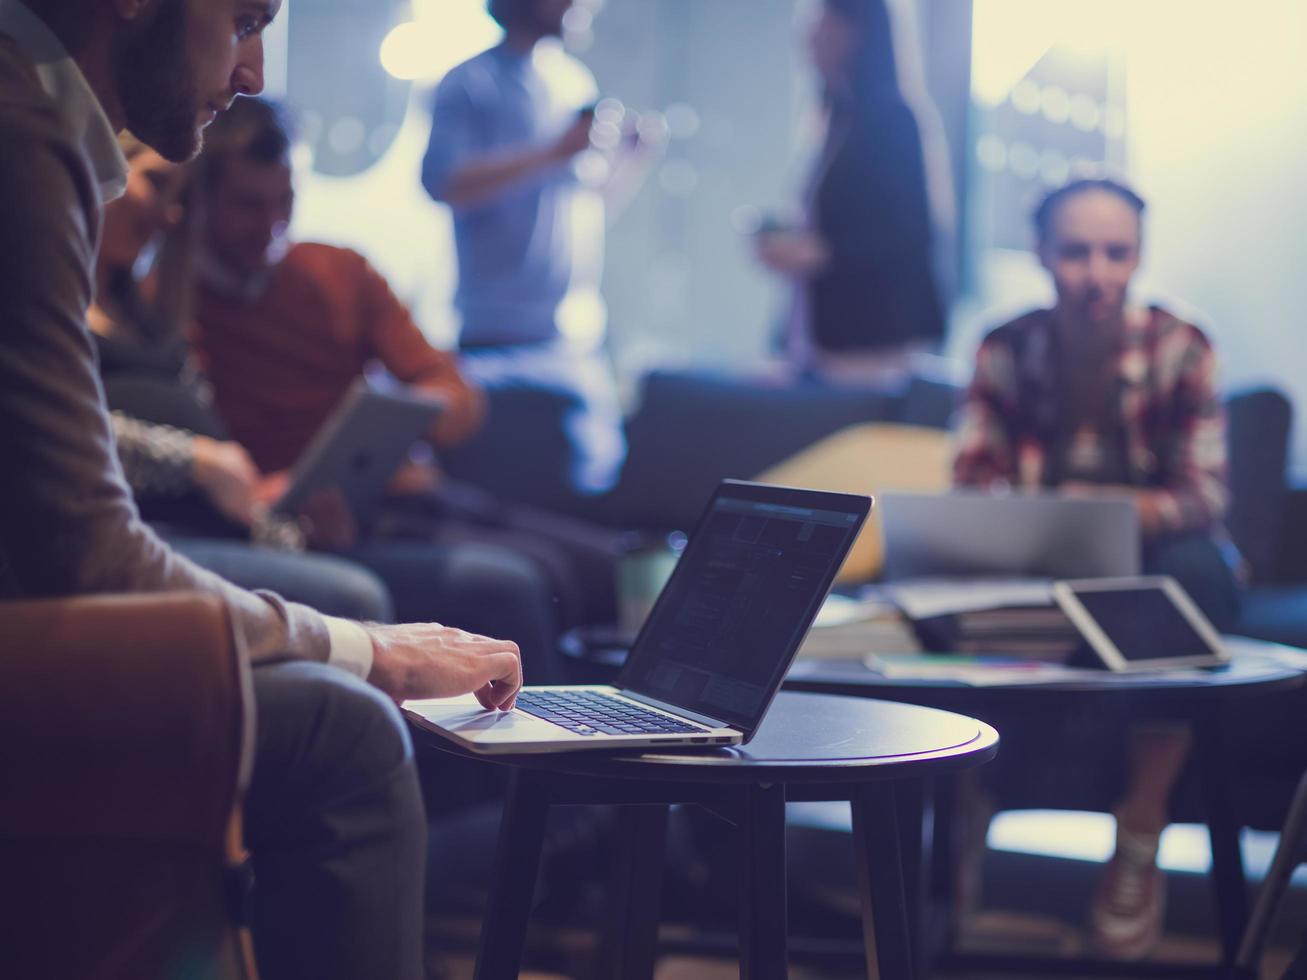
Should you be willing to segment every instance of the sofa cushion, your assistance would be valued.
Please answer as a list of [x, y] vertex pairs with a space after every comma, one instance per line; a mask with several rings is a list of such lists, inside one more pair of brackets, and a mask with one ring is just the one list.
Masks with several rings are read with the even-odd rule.
[[1292, 416], [1292, 405], [1283, 393], [1271, 388], [1256, 388], [1233, 393], [1226, 402], [1231, 506], [1225, 524], [1250, 568], [1253, 581], [1259, 583], [1270, 580], [1283, 524], [1288, 495], [1286, 475]]
[[576, 488], [577, 448], [570, 429], [576, 419], [584, 416], [585, 405], [576, 393], [560, 386], [546, 384], [507, 383], [485, 386], [487, 409], [485, 423], [473, 436], [460, 445], [441, 451], [441, 464], [451, 476], [486, 490], [503, 500], [575, 514], [584, 507], [583, 496]]
[[[762, 482], [832, 491], [873, 495], [887, 491], [945, 492], [951, 485], [952, 442], [947, 431], [938, 428], [866, 422], [834, 433], [756, 476]], [[883, 533], [878, 509], [874, 509], [836, 577], [839, 584], [870, 581], [881, 573], [884, 557]]]
[[1256, 638], [1307, 649], [1307, 585], [1262, 585], [1248, 589], [1243, 595], [1240, 634]]

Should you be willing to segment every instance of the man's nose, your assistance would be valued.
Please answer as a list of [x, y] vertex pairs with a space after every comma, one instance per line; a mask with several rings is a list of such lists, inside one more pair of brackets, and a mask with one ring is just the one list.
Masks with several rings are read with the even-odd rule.
[[233, 72], [231, 82], [233, 93], [240, 95], [252, 96], [260, 94], [264, 87], [264, 50], [261, 36], [256, 36], [250, 40], [251, 51], [242, 55]]

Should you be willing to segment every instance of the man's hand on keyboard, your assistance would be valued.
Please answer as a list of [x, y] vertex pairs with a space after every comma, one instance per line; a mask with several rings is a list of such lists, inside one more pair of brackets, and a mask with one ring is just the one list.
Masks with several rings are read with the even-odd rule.
[[513, 708], [522, 679], [519, 647], [511, 641], [495, 639], [432, 623], [389, 626], [370, 624], [366, 627], [372, 640], [374, 659], [369, 681], [396, 699], [453, 697], [471, 692], [485, 708], [507, 711]]

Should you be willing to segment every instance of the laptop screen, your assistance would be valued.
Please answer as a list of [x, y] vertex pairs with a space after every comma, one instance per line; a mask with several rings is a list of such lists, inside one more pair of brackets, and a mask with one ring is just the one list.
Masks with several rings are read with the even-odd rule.
[[868, 497], [730, 484], [718, 491], [636, 641], [617, 685], [750, 730], [758, 724], [871, 506]]

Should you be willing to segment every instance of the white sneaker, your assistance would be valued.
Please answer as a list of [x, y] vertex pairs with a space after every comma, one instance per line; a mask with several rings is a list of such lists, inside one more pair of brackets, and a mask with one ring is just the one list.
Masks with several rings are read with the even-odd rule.
[[1098, 953], [1110, 959], [1135, 960], [1144, 957], [1156, 946], [1162, 934], [1165, 904], [1165, 876], [1156, 863], [1160, 835], [1134, 831], [1118, 827], [1115, 853], [1107, 865], [1092, 901], [1090, 915], [1091, 942]]

